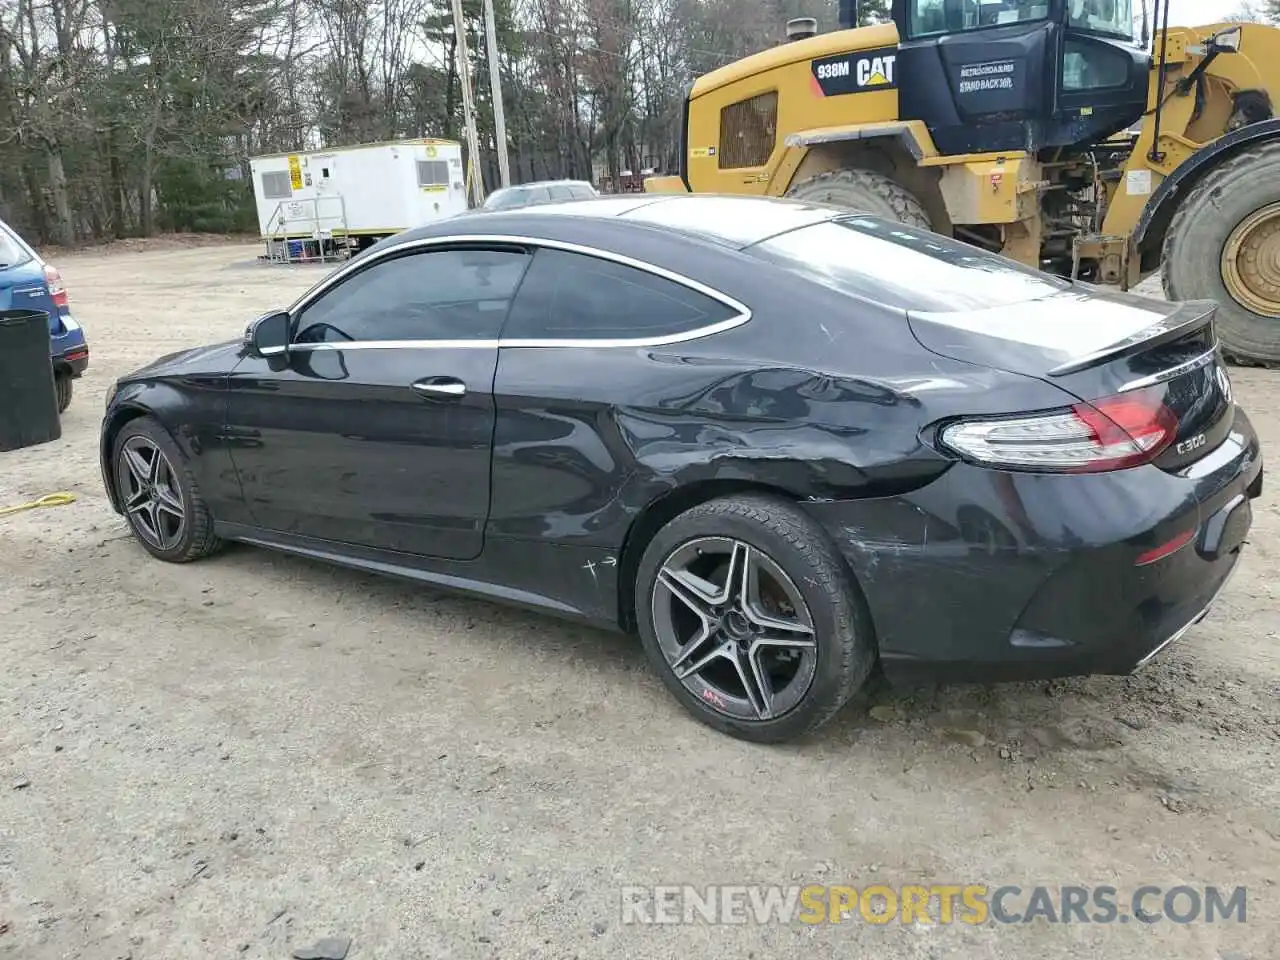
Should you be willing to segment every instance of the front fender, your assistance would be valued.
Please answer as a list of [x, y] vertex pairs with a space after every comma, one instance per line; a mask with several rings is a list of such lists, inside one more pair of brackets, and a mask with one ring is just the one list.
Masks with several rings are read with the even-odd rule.
[[99, 455], [101, 473], [113, 509], [118, 513], [124, 512], [115, 485], [112, 463], [113, 447], [121, 429], [132, 420], [145, 416], [152, 418], [164, 429], [198, 484], [205, 499], [211, 505], [241, 501], [239, 484], [223, 437], [226, 418], [226, 377], [210, 378], [191, 377], [174, 380], [140, 380], [120, 385], [105, 411], [100, 432]]
[[1165, 233], [1182, 198], [1207, 175], [1224, 162], [1250, 146], [1280, 138], [1280, 118], [1254, 123], [1231, 132], [1194, 153], [1168, 176], [1164, 178], [1144, 206], [1133, 234], [1135, 248], [1144, 253], [1158, 251], [1163, 245]]

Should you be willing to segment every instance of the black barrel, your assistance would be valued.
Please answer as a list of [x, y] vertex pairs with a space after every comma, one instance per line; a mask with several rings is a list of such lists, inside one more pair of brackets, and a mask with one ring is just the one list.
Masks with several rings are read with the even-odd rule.
[[2, 310], [0, 314], [0, 451], [14, 450], [59, 439], [61, 430], [50, 352], [49, 316], [46, 312], [30, 310]]

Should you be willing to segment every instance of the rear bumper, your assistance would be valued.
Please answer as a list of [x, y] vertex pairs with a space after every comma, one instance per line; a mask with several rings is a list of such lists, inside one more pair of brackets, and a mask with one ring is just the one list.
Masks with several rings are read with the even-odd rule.
[[1238, 410], [1232, 432], [1218, 448], [1178, 474], [1145, 467], [1099, 475], [1055, 476], [1000, 472], [959, 463], [931, 485], [904, 497], [803, 505], [830, 533], [848, 561], [866, 597], [886, 674], [892, 680], [934, 679], [992, 681], [1131, 672], [1190, 629], [1206, 613], [1234, 571], [1251, 524], [1251, 501], [1261, 493], [1263, 463], [1257, 439], [1245, 413]]
[[70, 315], [63, 315], [61, 319], [61, 333], [51, 333], [51, 358], [56, 370], [66, 372], [75, 378], [80, 377], [87, 368], [89, 360], [89, 350], [84, 331]]

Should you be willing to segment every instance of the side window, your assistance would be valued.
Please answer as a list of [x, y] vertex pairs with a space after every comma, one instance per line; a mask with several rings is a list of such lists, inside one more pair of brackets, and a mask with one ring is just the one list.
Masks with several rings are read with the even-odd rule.
[[503, 339], [630, 339], [657, 338], [692, 331], [736, 316], [735, 309], [681, 284], [639, 269], [596, 257], [544, 248], [536, 253], [502, 334]]
[[569, 189], [574, 199], [591, 199], [598, 195], [590, 186], [584, 185], [572, 185]]
[[1127, 54], [1102, 43], [1073, 39], [1065, 42], [1062, 86], [1064, 91], [1073, 92], [1100, 90], [1124, 86], [1128, 83], [1131, 60]]
[[299, 314], [293, 343], [405, 340], [468, 340], [497, 339], [513, 294], [531, 257], [524, 252], [487, 249], [455, 249], [412, 253], [376, 261], [320, 296]]
[[778, 95], [775, 90], [724, 107], [721, 111], [718, 156], [718, 167], [725, 169], [759, 166], [767, 163], [774, 149], [776, 138]]
[[574, 199], [572, 192], [567, 185], [552, 185], [548, 187], [550, 200], [569, 200]]

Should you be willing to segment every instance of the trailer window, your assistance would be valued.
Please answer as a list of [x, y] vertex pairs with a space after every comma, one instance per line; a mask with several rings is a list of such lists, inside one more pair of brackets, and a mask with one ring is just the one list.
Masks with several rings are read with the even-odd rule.
[[417, 173], [418, 185], [423, 187], [432, 186], [446, 185], [450, 182], [448, 161], [443, 160], [417, 160]]
[[290, 175], [287, 171], [270, 171], [261, 173], [263, 197], [269, 200], [291, 199], [292, 193]]

